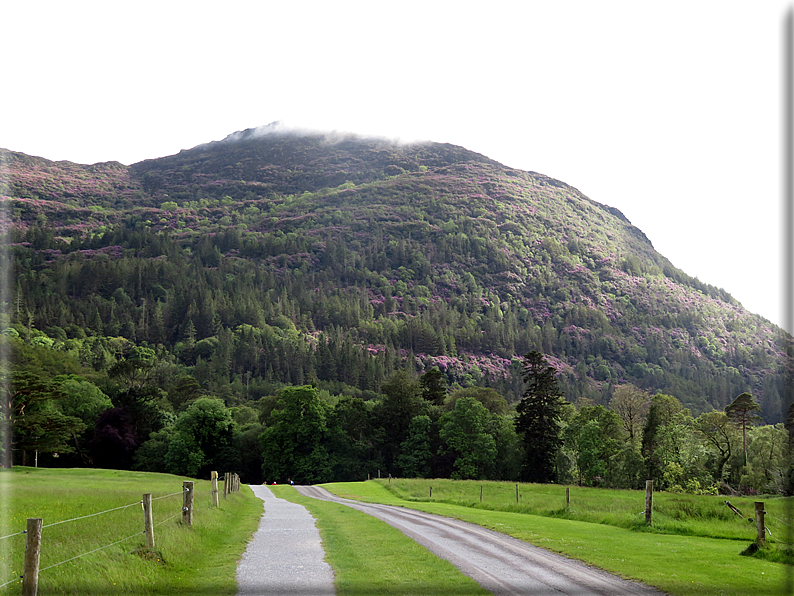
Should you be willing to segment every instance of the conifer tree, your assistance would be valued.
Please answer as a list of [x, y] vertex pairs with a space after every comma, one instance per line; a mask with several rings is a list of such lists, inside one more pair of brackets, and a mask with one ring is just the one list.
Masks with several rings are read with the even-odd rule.
[[526, 453], [521, 473], [522, 480], [530, 482], [549, 482], [554, 480], [556, 455], [562, 443], [559, 423], [561, 419], [564, 398], [558, 385], [555, 369], [549, 365], [542, 354], [536, 351], [532, 351], [524, 356], [523, 369], [523, 379], [527, 386], [522, 399], [517, 406], [518, 417], [516, 421], [516, 432], [523, 437]]

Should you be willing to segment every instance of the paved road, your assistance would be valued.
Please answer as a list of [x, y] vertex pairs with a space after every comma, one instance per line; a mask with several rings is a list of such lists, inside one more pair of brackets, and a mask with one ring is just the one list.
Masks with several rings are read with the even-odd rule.
[[254, 494], [264, 501], [264, 512], [258, 528], [241, 559], [237, 570], [238, 596], [323, 596], [335, 594], [333, 570], [324, 560], [325, 555], [314, 519], [304, 507], [275, 497], [267, 486], [250, 485]]
[[338, 497], [320, 487], [295, 487], [302, 495], [341, 503], [373, 516], [400, 530], [438, 556], [449, 561], [486, 589], [499, 596], [533, 595], [538, 596], [550, 594], [564, 596], [602, 595], [607, 596], [660, 596], [661, 592], [643, 584], [626, 580], [511, 537], [467, 522], [394, 506], [361, 503]]

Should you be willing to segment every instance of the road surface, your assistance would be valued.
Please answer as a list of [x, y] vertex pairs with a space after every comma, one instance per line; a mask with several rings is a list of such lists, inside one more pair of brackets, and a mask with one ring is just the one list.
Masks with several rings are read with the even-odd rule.
[[264, 512], [258, 528], [237, 567], [238, 596], [333, 596], [335, 592], [333, 570], [324, 560], [325, 554], [315, 520], [303, 506], [275, 497], [270, 489], [263, 485], [251, 485], [253, 493], [264, 501]]
[[577, 596], [592, 595], [615, 596], [660, 596], [662, 592], [641, 583], [629, 581], [506, 535], [466, 522], [405, 508], [376, 504], [368, 504], [341, 498], [320, 487], [312, 486], [295, 486], [299, 493], [306, 496], [340, 503], [373, 516], [398, 529], [438, 556], [449, 561], [487, 590], [498, 596], [533, 595]]

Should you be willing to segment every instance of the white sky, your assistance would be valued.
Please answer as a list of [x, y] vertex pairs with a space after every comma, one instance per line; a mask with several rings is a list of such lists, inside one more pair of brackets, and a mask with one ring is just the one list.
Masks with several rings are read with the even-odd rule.
[[568, 183], [596, 201], [619, 208], [674, 265], [705, 282], [726, 289], [749, 309], [780, 325], [786, 323], [782, 297], [782, 205], [783, 21], [791, 2], [679, 1], [652, 3], [633, 0], [442, 2], [351, 2], [115, 2], [8, 0], [0, 2], [0, 147], [52, 159], [88, 163], [116, 160], [126, 164], [171, 154], [240, 130], [282, 120], [291, 125], [459, 144], [516, 168], [540, 172]]

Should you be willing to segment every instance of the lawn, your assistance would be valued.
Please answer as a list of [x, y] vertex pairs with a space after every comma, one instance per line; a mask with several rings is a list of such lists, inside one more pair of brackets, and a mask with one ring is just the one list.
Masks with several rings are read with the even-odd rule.
[[[515, 483], [481, 483], [492, 489], [492, 508], [480, 508], [479, 503], [479, 483], [445, 480], [407, 481], [415, 493], [410, 501], [398, 495], [407, 487], [393, 478], [391, 488], [388, 481], [326, 484], [325, 488], [338, 495], [363, 501], [397, 505], [464, 520], [508, 534], [536, 545], [586, 562], [624, 577], [639, 580], [674, 595], [715, 594], [731, 595], [790, 594], [791, 566], [740, 555], [754, 537], [754, 530], [742, 539], [712, 538], [692, 534], [667, 533], [566, 518], [553, 512], [561, 508], [556, 503], [545, 505], [550, 516], [499, 509], [500, 505], [507, 509], [515, 505]], [[600, 503], [601, 509], [616, 511], [627, 497], [623, 493], [633, 493], [640, 501], [639, 511], [644, 507], [644, 493], [637, 491], [612, 491], [604, 489], [590, 489], [600, 494], [591, 497], [591, 503]], [[519, 507], [522, 494], [547, 492], [565, 507], [565, 487], [549, 485], [519, 485]], [[462, 493], [469, 494], [476, 485], [476, 497], [465, 504], [441, 502], [443, 498], [459, 502]], [[660, 493], [653, 498], [664, 503], [668, 496]], [[572, 506], [579, 492], [578, 487], [571, 495]], [[781, 500], [781, 511], [771, 508], [777, 513], [785, 512], [785, 503]], [[605, 514], [586, 513], [596, 519]], [[433, 500], [428, 488], [433, 485]], [[736, 524], [748, 523], [737, 518]], [[733, 520], [726, 519], [723, 523], [730, 524]], [[699, 524], [695, 515], [692, 523]], [[683, 518], [678, 523], [687, 524]], [[505, 495], [497, 500], [497, 494]]]

